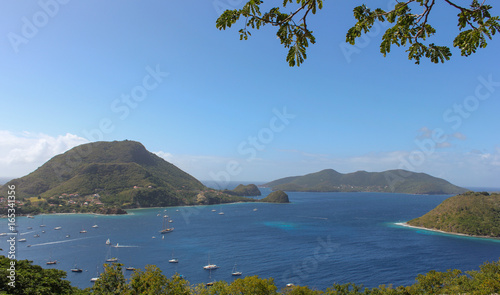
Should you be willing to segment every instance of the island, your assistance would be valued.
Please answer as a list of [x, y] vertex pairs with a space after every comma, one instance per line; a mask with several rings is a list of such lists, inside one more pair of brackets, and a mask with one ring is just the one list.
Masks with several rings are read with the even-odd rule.
[[279, 190], [295, 192], [376, 192], [394, 193], [415, 194], [458, 194], [466, 192], [467, 189], [456, 186], [443, 179], [434, 177], [424, 173], [416, 173], [400, 169], [381, 172], [373, 172], [359, 171], [352, 173], [343, 174], [331, 169], [327, 169], [318, 172], [305, 175], [282, 178], [262, 185], [262, 187], [267, 187], [273, 190]]
[[469, 192], [448, 198], [435, 208], [429, 212], [422, 216], [409, 221], [405, 224], [410, 226], [456, 234], [460, 234], [472, 236], [494, 238], [500, 238], [500, 193], [476, 192]]
[[[16, 213], [22, 215], [34, 215], [42, 213], [84, 213], [123, 214], [127, 212], [123, 209], [135, 208], [192, 205], [205, 205], [238, 202], [255, 202], [255, 199], [239, 196], [239, 190], [231, 194], [209, 188], [187, 173], [153, 153], [149, 152], [140, 142], [125, 140], [109, 142], [95, 142], [81, 145], [54, 157], [26, 176], [9, 181], [0, 188], [0, 214], [5, 215], [7, 211], [6, 203], [8, 188], [15, 187], [16, 199]], [[253, 187], [246, 187], [249, 191]]]
[[260, 196], [261, 194], [260, 190], [259, 189], [255, 184], [251, 184], [247, 185], [239, 184], [237, 187], [232, 190], [224, 190], [223, 192], [230, 195], [243, 196]]
[[274, 203], [290, 203], [288, 196], [286, 193], [280, 190], [276, 191], [274, 191], [269, 194], [269, 195], [259, 201], [265, 202]]

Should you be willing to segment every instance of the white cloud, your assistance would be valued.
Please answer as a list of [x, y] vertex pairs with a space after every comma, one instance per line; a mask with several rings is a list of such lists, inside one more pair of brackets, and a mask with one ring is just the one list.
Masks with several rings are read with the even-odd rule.
[[86, 139], [69, 133], [55, 137], [40, 133], [22, 132], [24, 133], [15, 133], [4, 130], [0, 130], [0, 176], [5, 177], [18, 177], [23, 176], [33, 171], [54, 156], [64, 152], [78, 145], [89, 142]]

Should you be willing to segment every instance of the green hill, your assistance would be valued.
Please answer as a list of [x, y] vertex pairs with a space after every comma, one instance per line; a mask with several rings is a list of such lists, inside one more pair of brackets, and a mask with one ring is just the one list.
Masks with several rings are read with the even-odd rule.
[[[48, 206], [54, 210], [75, 200], [80, 200], [89, 204], [102, 203], [107, 206], [115, 206], [128, 208], [135, 207], [168, 206], [198, 204], [198, 194], [203, 193], [203, 204], [243, 201], [245, 199], [208, 190], [203, 184], [193, 177], [165, 160], [150, 152], [139, 142], [125, 140], [110, 142], [97, 142], [81, 145], [54, 157], [29, 175], [10, 181], [1, 188], [3, 195], [7, 191], [6, 186], [14, 184], [16, 188], [16, 199], [34, 204], [40, 199], [48, 202]], [[83, 209], [75, 205], [70, 207], [79, 212]]]
[[416, 226], [448, 232], [479, 236], [496, 237], [500, 237], [500, 194], [496, 193], [490, 195], [485, 192], [482, 193], [468, 192], [447, 199], [435, 208], [426, 214], [418, 218], [411, 220], [407, 223], [412, 226]]
[[276, 180], [262, 185], [264, 187], [268, 187], [274, 190], [295, 191], [322, 192], [386, 192], [416, 194], [455, 194], [467, 191], [467, 190], [454, 185], [445, 180], [428, 175], [424, 173], [418, 173], [402, 170], [392, 170], [381, 172], [372, 172], [360, 171], [352, 173], [343, 174], [331, 169], [328, 169], [317, 172], [301, 176], [288, 177]]
[[261, 200], [262, 202], [277, 203], [289, 203], [289, 199], [287, 194], [284, 192], [280, 190], [272, 192], [270, 194]]

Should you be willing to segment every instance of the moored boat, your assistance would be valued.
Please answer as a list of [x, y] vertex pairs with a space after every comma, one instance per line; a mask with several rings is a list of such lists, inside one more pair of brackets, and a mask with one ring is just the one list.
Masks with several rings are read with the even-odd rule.
[[232, 275], [233, 276], [241, 276], [242, 274], [242, 272], [241, 271], [237, 271], [236, 268], [236, 263], [233, 268]]

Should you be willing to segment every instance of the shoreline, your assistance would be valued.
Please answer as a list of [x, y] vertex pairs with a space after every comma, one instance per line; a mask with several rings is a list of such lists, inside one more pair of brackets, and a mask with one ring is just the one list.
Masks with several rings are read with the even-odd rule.
[[392, 223], [399, 226], [417, 229], [429, 231], [434, 232], [451, 235], [458, 236], [476, 238], [486, 239], [495, 240], [499, 240], [500, 242], [500, 237], [482, 236], [474, 235], [459, 233], [449, 232], [441, 230], [436, 229], [432, 229], [418, 226], [414, 226], [410, 225], [406, 222], [395, 222], [397, 223]]

